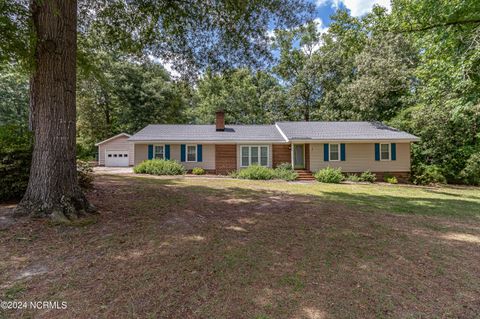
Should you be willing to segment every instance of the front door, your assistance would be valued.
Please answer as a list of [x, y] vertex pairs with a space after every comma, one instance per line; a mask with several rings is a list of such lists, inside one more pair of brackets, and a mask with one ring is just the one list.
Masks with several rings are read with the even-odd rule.
[[294, 144], [293, 147], [293, 158], [294, 168], [297, 169], [304, 169], [305, 167], [305, 163], [304, 154], [305, 156], [304, 149], [304, 144]]

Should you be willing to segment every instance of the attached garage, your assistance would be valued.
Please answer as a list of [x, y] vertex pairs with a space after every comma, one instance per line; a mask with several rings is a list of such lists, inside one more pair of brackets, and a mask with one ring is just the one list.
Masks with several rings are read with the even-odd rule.
[[113, 137], [98, 143], [96, 145], [98, 148], [98, 163], [100, 166], [113, 167], [126, 167], [134, 165], [134, 144], [128, 141], [130, 135], [125, 133], [121, 133]]
[[129, 166], [129, 161], [128, 150], [118, 150], [120, 151], [112, 150], [106, 150], [105, 165], [105, 166], [110, 167], [124, 167]]

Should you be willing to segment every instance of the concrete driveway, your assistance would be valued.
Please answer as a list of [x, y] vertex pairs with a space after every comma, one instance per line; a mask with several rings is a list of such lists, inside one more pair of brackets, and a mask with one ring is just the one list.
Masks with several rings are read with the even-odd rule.
[[95, 174], [132, 174], [133, 172], [133, 167], [108, 167], [96, 166], [98, 167], [94, 167], [93, 170]]

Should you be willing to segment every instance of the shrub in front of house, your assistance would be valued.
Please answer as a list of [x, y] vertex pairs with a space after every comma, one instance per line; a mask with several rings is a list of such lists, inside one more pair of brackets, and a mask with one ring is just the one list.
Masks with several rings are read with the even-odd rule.
[[392, 175], [387, 174], [385, 175], [384, 176], [384, 182], [391, 184], [398, 184], [398, 181], [396, 177]]
[[275, 178], [275, 173], [273, 169], [264, 166], [256, 165], [251, 165], [247, 167], [238, 171], [237, 178], [243, 179], [260, 180], [270, 180]]
[[234, 170], [229, 172], [228, 173], [227, 175], [232, 178], [238, 178], [239, 172], [238, 170]]
[[422, 164], [415, 166], [412, 170], [412, 182], [418, 185], [441, 184], [445, 184], [447, 181], [442, 172], [439, 166], [433, 165], [427, 165]]
[[314, 175], [315, 179], [320, 182], [325, 183], [339, 183], [344, 180], [344, 177], [342, 173], [341, 168], [335, 168], [327, 167], [327, 168], [317, 171]]
[[181, 164], [173, 160], [155, 159], [147, 160], [134, 167], [134, 172], [138, 174], [164, 175], [181, 175], [185, 174], [186, 170]]
[[361, 177], [355, 174], [350, 174], [346, 176], [346, 180], [352, 182], [361, 182], [360, 178]]
[[274, 174], [276, 179], [279, 179], [287, 181], [292, 181], [297, 179], [298, 177], [298, 173], [294, 171], [292, 165], [289, 163], [282, 163], [277, 166], [274, 170]]
[[197, 167], [196, 167], [192, 169], [192, 174], [197, 175], [202, 175], [206, 174], [206, 172], [203, 168]]
[[359, 176], [359, 179], [361, 182], [365, 182], [374, 183], [377, 179], [376, 175], [368, 170], [364, 172]]
[[285, 162], [284, 163], [280, 163], [276, 168], [276, 169], [285, 170], [292, 170], [293, 172], [293, 167], [291, 163]]
[[298, 179], [298, 173], [294, 171], [289, 163], [280, 164], [276, 169], [258, 165], [251, 165], [247, 167], [237, 171], [230, 172], [229, 175], [230, 177], [235, 178], [257, 180], [266, 180], [279, 179], [287, 181], [292, 181]]

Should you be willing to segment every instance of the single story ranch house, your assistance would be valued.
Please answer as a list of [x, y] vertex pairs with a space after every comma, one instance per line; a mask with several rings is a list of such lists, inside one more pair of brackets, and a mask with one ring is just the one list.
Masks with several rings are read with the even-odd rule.
[[99, 166], [133, 166], [149, 159], [171, 159], [180, 162], [189, 170], [195, 167], [200, 167], [211, 173], [224, 174], [253, 164], [274, 167], [282, 163], [291, 163], [295, 169], [313, 172], [326, 167], [341, 167], [344, 173], [358, 173], [368, 170], [375, 173], [380, 178], [387, 173], [402, 179], [407, 178], [410, 171], [410, 146], [412, 142], [419, 141], [418, 137], [377, 122], [278, 122], [272, 125], [225, 125], [224, 112], [216, 112], [216, 125], [149, 125], [132, 136], [123, 133], [96, 144], [98, 148]]

